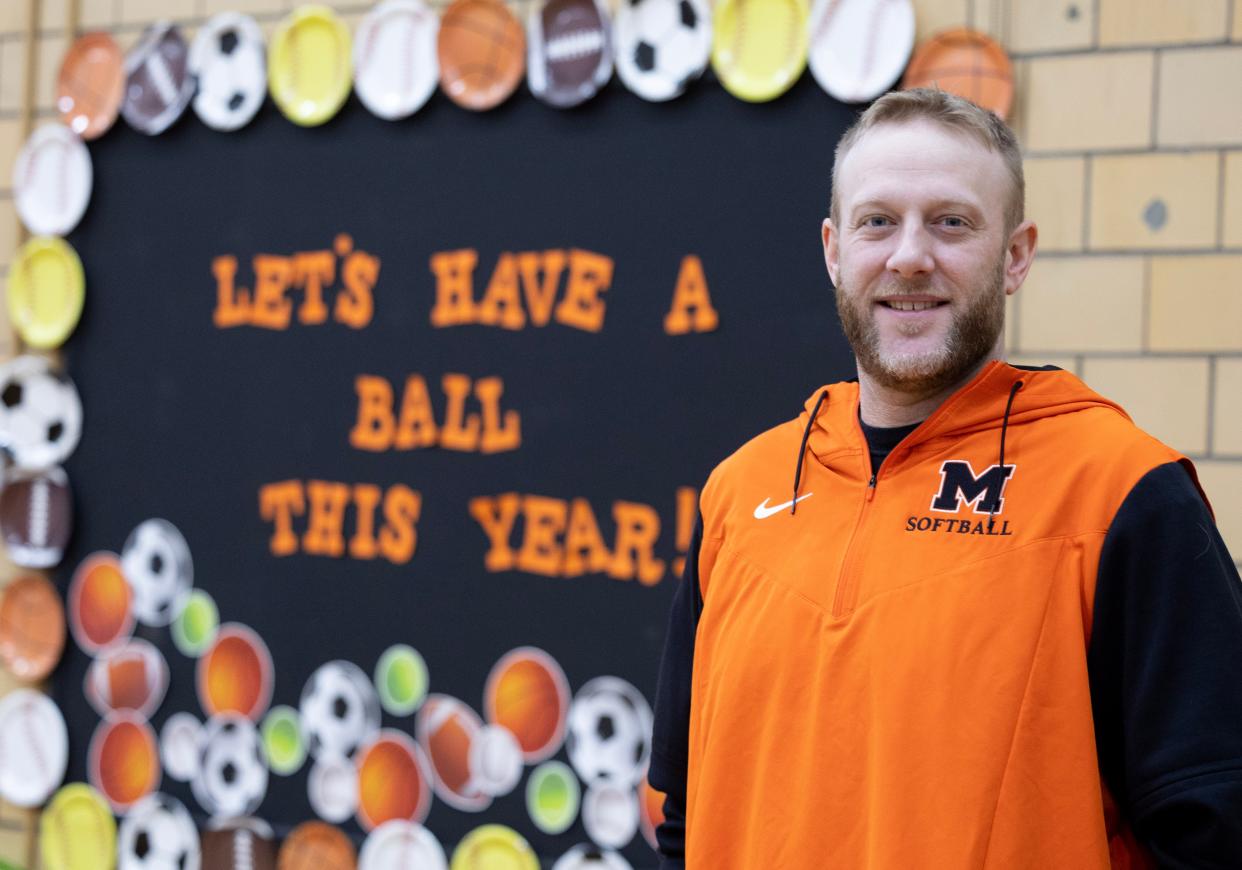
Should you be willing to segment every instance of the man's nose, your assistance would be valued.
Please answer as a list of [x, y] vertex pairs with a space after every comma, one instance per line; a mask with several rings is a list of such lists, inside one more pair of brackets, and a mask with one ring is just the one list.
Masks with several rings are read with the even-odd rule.
[[925, 227], [919, 221], [903, 223], [896, 238], [896, 247], [886, 264], [887, 268], [905, 278], [909, 278], [931, 272], [935, 266], [932, 254], [932, 241]]

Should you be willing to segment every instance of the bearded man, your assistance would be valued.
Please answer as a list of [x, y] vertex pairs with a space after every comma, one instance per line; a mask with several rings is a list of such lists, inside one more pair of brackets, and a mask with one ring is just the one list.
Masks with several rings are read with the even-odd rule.
[[1037, 227], [1023, 218], [1022, 159], [1013, 133], [991, 113], [940, 91], [889, 93], [864, 113], [836, 147], [830, 214], [821, 237], [842, 326], [857, 358], [858, 380], [815, 389], [799, 416], [753, 439], [716, 468], [701, 494], [699, 524], [673, 608], [660, 676], [650, 782], [667, 794], [665, 822], [658, 831], [664, 866], [700, 868], [973, 868], [1242, 867], [1242, 586], [1188, 460], [1136, 428], [1122, 409], [1061, 369], [1015, 367], [1002, 362], [1005, 299], [1019, 290], [1035, 256]]

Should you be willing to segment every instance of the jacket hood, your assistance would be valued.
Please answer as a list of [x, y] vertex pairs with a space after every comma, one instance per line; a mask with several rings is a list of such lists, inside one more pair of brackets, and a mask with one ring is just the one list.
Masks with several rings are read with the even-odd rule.
[[[1118, 404], [1098, 394], [1071, 373], [1055, 367], [1019, 368], [1000, 361], [989, 363], [969, 382], [952, 395], [924, 421], [906, 440], [907, 446], [945, 436], [958, 437], [1094, 407], [1108, 407], [1129, 421], [1129, 416]], [[862, 434], [858, 422], [859, 386], [856, 380], [822, 386], [814, 391], [805, 401], [799, 424], [805, 431], [811, 415], [819, 404], [807, 443], [808, 450], [821, 460], [841, 449], [857, 449]]]

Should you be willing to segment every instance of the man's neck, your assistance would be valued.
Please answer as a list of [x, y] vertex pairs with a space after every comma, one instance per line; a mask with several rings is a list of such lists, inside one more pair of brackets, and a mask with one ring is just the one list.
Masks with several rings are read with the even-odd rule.
[[999, 352], [988, 356], [959, 381], [945, 388], [927, 393], [913, 393], [886, 387], [878, 383], [860, 368], [858, 372], [860, 392], [860, 417], [868, 426], [888, 428], [911, 425], [925, 420], [946, 400], [974, 378], [991, 361], [1003, 358]]

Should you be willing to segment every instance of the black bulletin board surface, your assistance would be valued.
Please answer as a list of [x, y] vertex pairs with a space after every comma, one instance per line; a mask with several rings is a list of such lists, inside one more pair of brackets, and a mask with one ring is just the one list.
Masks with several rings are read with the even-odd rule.
[[[64, 355], [85, 407], [84, 439], [67, 467], [77, 501], [75, 535], [58, 580], [63, 592], [74, 567], [93, 550], [118, 551], [139, 521], [162, 516], [182, 530], [194, 554], [195, 584], [214, 596], [223, 620], [248, 624], [264, 638], [276, 664], [273, 703], [295, 705], [310, 672], [328, 659], [349, 659], [370, 673], [381, 650], [398, 641], [415, 645], [429, 664], [432, 691], [454, 694], [480, 712], [484, 680], [493, 663], [511, 647], [537, 645], [559, 660], [574, 691], [591, 677], [616, 674], [653, 698], [667, 608], [677, 581], [670, 566], [655, 584], [596, 575], [568, 578], [484, 569], [488, 540], [467, 508], [471, 498], [511, 492], [590, 502], [606, 542], [613, 539], [611, 507], [616, 500], [650, 505], [662, 520], [655, 556], [670, 565], [678, 556], [676, 490], [701, 486], [711, 468], [749, 437], [796, 414], [814, 386], [853, 375], [851, 357], [839, 332], [819, 242], [835, 141], [854, 115], [805, 79], [770, 105], [746, 105], [706, 80], [671, 105], [646, 104], [613, 83], [596, 101], [571, 112], [551, 110], [523, 92], [494, 112], [475, 116], [436, 96], [419, 115], [398, 124], [373, 118], [354, 100], [321, 129], [299, 129], [268, 105], [248, 127], [232, 135], [211, 131], [191, 115], [156, 139], [119, 126], [90, 147], [96, 181], [89, 213], [70, 241], [83, 259], [89, 288], [84, 316]], [[556, 322], [514, 330], [482, 325], [432, 327], [437, 283], [429, 264], [434, 254], [463, 249], [477, 251], [474, 291], [479, 298], [503, 252], [581, 249], [612, 260], [603, 327], [596, 333]], [[410, 487], [422, 496], [415, 552], [409, 562], [271, 554], [273, 524], [260, 516], [259, 490], [271, 482], [311, 479]], [[290, 328], [216, 327], [215, 257], [236, 256], [238, 285], [253, 286], [252, 257], [329, 249], [342, 232], [381, 262], [368, 325], [298, 323], [299, 290]], [[358, 410], [355, 379], [364, 374], [385, 377], [398, 391], [411, 372], [424, 375], [437, 418], [444, 413], [443, 374], [503, 379], [502, 408], [520, 413], [521, 446], [491, 455], [437, 448], [371, 453], [349, 445]], [[448, 850], [471, 828], [490, 820], [524, 833], [547, 863], [585, 836], [580, 822], [559, 838], [542, 835], [527, 818], [521, 786], [480, 815], [465, 814], [436, 801], [426, 823]], [[71, 727], [70, 779], [86, 778], [86, 749], [99, 718], [81, 693], [89, 658], [73, 646], [55, 677], [55, 694]], [[713, 332], [667, 335], [663, 324], [685, 256], [699, 257], [720, 326]], [[170, 643], [168, 630], [139, 626], [136, 632], [165, 652], [172, 674], [168, 697], [152, 718], [154, 730], [179, 709], [200, 717], [192, 663]], [[260, 814], [282, 832], [312, 815], [306, 796], [307, 765], [298, 775], [272, 778]], [[624, 852], [636, 868], [655, 864], [640, 834]], [[188, 788], [165, 776], [161, 787], [198, 811]], [[413, 732], [413, 719], [385, 717], [383, 724]], [[775, 495], [794, 471], [773, 469]]]

